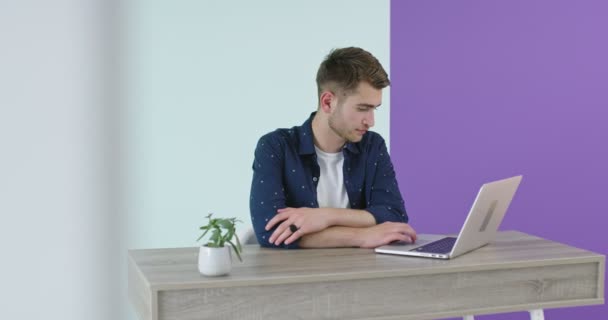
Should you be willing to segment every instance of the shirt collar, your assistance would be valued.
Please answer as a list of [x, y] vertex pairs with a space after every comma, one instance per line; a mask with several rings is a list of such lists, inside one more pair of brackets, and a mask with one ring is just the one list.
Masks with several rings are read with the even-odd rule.
[[[299, 155], [307, 155], [314, 154], [315, 152], [312, 127], [312, 121], [317, 112], [312, 112], [308, 119], [304, 122], [300, 128], [300, 132], [297, 138], [299, 141]], [[347, 142], [343, 148], [355, 154], [360, 154], [360, 143], [355, 143]]]

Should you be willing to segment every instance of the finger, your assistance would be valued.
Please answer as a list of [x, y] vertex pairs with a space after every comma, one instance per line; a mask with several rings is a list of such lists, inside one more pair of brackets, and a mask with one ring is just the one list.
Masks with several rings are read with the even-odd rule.
[[274, 242], [278, 237], [280, 235], [288, 228], [288, 224], [285, 223], [285, 221], [281, 221], [276, 227], [269, 239], [269, 242]]
[[388, 244], [390, 243], [400, 241], [407, 242], [411, 239], [409, 237], [401, 233], [396, 232], [394, 233], [389, 233], [380, 238], [378, 238], [369, 243], [367, 243], [363, 246], [361, 247], [366, 248], [373, 248]]
[[405, 235], [406, 236], [412, 240], [408, 241], [412, 243], [416, 241], [416, 235], [415, 233], [407, 232], [402, 232], [401, 234]]
[[265, 228], [266, 230], [267, 231], [271, 229], [278, 223], [288, 218], [288, 215], [287, 215], [283, 213], [277, 213], [267, 224]]
[[301, 229], [298, 229], [297, 231], [292, 234], [285, 240], [285, 244], [288, 245], [295, 241], [303, 235], [303, 234], [301, 231]]
[[287, 212], [293, 209], [291, 207], [287, 207], [285, 208], [281, 208], [276, 211], [280, 213], [284, 212]]
[[273, 243], [274, 242], [275, 242], [280, 235], [286, 230], [288, 230], [289, 225], [286, 220], [284, 221], [282, 221], [276, 228], [269, 239], [269, 242]]
[[409, 234], [412, 239], [413, 243], [414, 242], [417, 240], [417, 233], [413, 227], [411, 227], [408, 223], [408, 226], [410, 230]]
[[279, 245], [293, 233], [288, 229], [287, 229], [283, 231], [275, 241], [274, 243], [275, 245]]
[[405, 235], [401, 233], [392, 233], [388, 235], [388, 237], [384, 239], [387, 240], [384, 244], [387, 244], [396, 241], [401, 241], [409, 243], [412, 243], [412, 238], [407, 235]]
[[411, 237], [413, 241], [415, 241], [417, 237], [415, 230], [408, 225], [409, 224], [400, 223], [395, 225], [396, 228], [391, 231], [401, 233]]
[[414, 229], [410, 227], [409, 226], [409, 230], [405, 233], [411, 238], [412, 242], [415, 242], [417, 239], [417, 235]]
[[410, 235], [411, 239], [412, 237], [412, 244], [414, 241], [415, 243], [417, 239], [417, 235], [415, 231], [415, 230], [412, 229], [413, 233], [411, 234]]

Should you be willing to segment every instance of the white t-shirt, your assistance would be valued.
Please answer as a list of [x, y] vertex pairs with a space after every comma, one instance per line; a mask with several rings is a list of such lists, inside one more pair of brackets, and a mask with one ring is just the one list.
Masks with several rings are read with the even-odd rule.
[[349, 201], [347, 192], [344, 184], [343, 171], [344, 156], [342, 152], [334, 153], [328, 153], [321, 150], [315, 146], [317, 156], [317, 160], [320, 168], [320, 175], [317, 187], [317, 199], [319, 207], [338, 208], [349, 208]]

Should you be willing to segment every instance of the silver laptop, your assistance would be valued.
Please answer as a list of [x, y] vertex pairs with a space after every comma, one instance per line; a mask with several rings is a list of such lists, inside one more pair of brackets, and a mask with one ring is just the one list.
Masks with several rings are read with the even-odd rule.
[[500, 224], [522, 179], [521, 175], [482, 185], [458, 236], [453, 238], [443, 235], [420, 234], [415, 244], [403, 243], [396, 243], [382, 246], [375, 249], [377, 253], [391, 254], [443, 259], [450, 259], [484, 246], [493, 240]]

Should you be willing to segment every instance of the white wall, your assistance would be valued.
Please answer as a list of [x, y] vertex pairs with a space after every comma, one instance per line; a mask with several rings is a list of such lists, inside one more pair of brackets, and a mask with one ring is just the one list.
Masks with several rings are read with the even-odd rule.
[[[195, 245], [196, 230], [207, 210], [226, 216], [238, 216], [248, 224], [248, 198], [253, 148], [258, 137], [274, 128], [298, 125], [315, 109], [315, 74], [319, 63], [330, 48], [355, 45], [369, 49], [389, 69], [389, 1], [310, 1], [285, 4], [281, 1], [130, 1], [126, 4], [124, 34], [113, 33], [120, 25], [113, 16], [119, 8], [116, 1], [48, 1], [25, 0], [0, 2], [0, 197], [2, 266], [0, 299], [3, 317], [14, 319], [116, 319], [127, 316], [120, 311], [126, 301], [122, 231], [129, 231], [128, 248]], [[377, 130], [388, 139], [389, 95], [385, 90], [384, 104], [377, 117]], [[124, 35], [126, 54], [118, 57], [126, 68], [111, 64], [113, 45]], [[127, 108], [119, 112], [112, 89], [123, 82]], [[121, 188], [127, 212], [119, 217]], [[120, 156], [124, 163], [112, 162]], [[124, 145], [125, 153], [117, 153]]]
[[[316, 92], [315, 77], [318, 66], [331, 48], [355, 45], [370, 50], [389, 71], [389, 1], [360, 0], [356, 1], [147, 1], [130, 1], [128, 13], [127, 93], [128, 97], [127, 138], [127, 170], [128, 244], [130, 248], [196, 246], [197, 230], [208, 211], [221, 216], [235, 216], [244, 221], [241, 230], [250, 224], [248, 203], [254, 146], [260, 136], [279, 127], [299, 126], [316, 107]], [[389, 126], [389, 92], [385, 89], [383, 105], [377, 114], [376, 129], [388, 140]]]
[[117, 317], [115, 255], [121, 236], [112, 233], [116, 228], [110, 202], [106, 152], [107, 140], [105, 104], [109, 98], [105, 89], [103, 71], [107, 13], [100, 1], [1, 1], [0, 6], [0, 209], [1, 221], [0, 244], [1, 260], [0, 285], [0, 308], [3, 319], [113, 319]]

